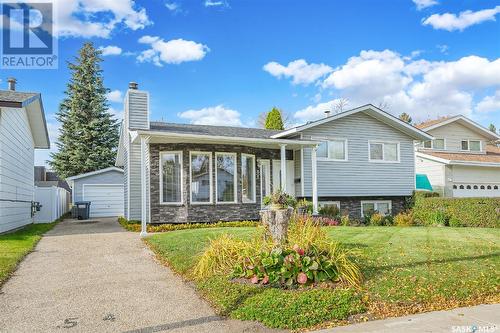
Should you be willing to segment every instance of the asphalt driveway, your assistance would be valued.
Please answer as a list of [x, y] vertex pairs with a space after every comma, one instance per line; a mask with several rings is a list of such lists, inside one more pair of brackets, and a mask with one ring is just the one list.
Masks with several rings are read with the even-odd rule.
[[141, 241], [138, 234], [124, 231], [113, 217], [93, 222], [63, 221], [43, 237], [32, 254], [27, 256], [13, 276], [5, 283], [0, 292], [0, 332], [201, 332], [265, 332], [270, 331], [257, 323], [227, 320], [216, 315], [207, 303], [200, 299], [191, 287], [183, 282], [167, 268], [157, 263], [152, 254]]

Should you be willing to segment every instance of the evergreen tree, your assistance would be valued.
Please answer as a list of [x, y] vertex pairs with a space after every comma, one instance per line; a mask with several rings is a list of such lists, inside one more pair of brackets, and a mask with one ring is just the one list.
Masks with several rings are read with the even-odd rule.
[[493, 133], [497, 133], [497, 130], [494, 124], [492, 123], [490, 123], [489, 128], [489, 130], [493, 132]]
[[282, 130], [284, 130], [284, 125], [282, 117], [282, 113], [278, 108], [274, 107], [273, 107], [271, 111], [268, 112], [265, 120], [265, 124], [264, 125], [265, 129]]
[[51, 154], [52, 160], [48, 162], [52, 168], [63, 178], [108, 167], [114, 164], [119, 135], [117, 122], [108, 111], [109, 106], [105, 95], [109, 90], [104, 87], [102, 71], [100, 67], [101, 57], [101, 51], [95, 49], [92, 43], [88, 42], [83, 45], [73, 63], [67, 63], [72, 75], [67, 87], [64, 98], [60, 105], [56, 117], [61, 124], [59, 139], [57, 143], [58, 152]]
[[412, 123], [412, 119], [410, 115], [404, 112], [403, 113], [399, 115], [399, 119], [410, 124]]

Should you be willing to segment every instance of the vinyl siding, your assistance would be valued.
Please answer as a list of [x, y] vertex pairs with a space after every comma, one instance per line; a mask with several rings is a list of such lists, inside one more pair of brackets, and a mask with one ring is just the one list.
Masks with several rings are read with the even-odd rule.
[[[342, 138], [348, 140], [348, 161], [327, 161], [317, 160], [318, 174], [318, 196], [398, 196], [411, 195], [415, 185], [415, 168], [414, 143], [412, 138], [388, 125], [365, 114], [361, 112], [331, 122], [319, 125], [308, 129], [302, 132], [303, 138], [320, 137]], [[400, 143], [400, 163], [377, 163], [369, 162], [368, 141], [395, 141]], [[304, 149], [304, 184], [305, 196], [312, 196], [311, 171], [311, 149]]]
[[434, 191], [444, 195], [445, 179], [445, 170], [446, 166], [442, 163], [429, 160], [424, 158], [416, 157], [416, 173], [428, 175], [427, 176], [432, 186]]
[[147, 92], [140, 91], [136, 90], [128, 90], [126, 101], [127, 107], [128, 115], [127, 119], [129, 128], [138, 129], [149, 129], [148, 102], [149, 104]]
[[482, 143], [482, 148], [484, 149], [486, 142], [486, 138], [480, 134], [462, 125], [457, 121], [451, 123], [426, 132], [433, 136], [437, 139], [445, 138], [445, 146], [446, 150], [453, 151], [461, 151], [461, 140], [480, 140]]
[[302, 192], [301, 185], [302, 181], [301, 176], [301, 150], [295, 150], [294, 153], [294, 176], [295, 180], [301, 179], [299, 180], [301, 181], [294, 182], [295, 188], [295, 195], [298, 196], [302, 196]]
[[452, 176], [453, 182], [460, 183], [487, 184], [500, 184], [500, 168], [477, 167], [471, 166], [466, 166], [452, 165]]
[[83, 193], [83, 184], [123, 184], [123, 173], [115, 170], [111, 170], [104, 173], [93, 175], [79, 179], [74, 180], [74, 196], [75, 202], [85, 200]]
[[31, 211], [31, 202], [34, 197], [34, 144], [28, 119], [25, 109], [3, 108], [0, 111], [0, 200], [0, 233], [23, 226], [32, 222]]
[[140, 143], [133, 143], [135, 144], [130, 144], [128, 157], [129, 159], [129, 171], [130, 175], [129, 182], [130, 180], [129, 189], [130, 193], [129, 208], [129, 219], [136, 220], [141, 220], [141, 162]]

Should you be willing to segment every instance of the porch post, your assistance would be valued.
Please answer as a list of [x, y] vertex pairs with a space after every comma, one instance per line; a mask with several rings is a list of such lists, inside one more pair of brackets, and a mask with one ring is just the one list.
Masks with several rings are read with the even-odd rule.
[[281, 169], [281, 189], [284, 193], [285, 192], [287, 191], [286, 184], [287, 186], [286, 175], [286, 144], [282, 144], [280, 145], [280, 149], [281, 157], [280, 155]]
[[150, 136], [140, 136], [141, 160], [141, 231], [140, 236], [143, 237], [147, 235], [147, 190], [147, 169], [148, 171], [147, 165], [150, 162], [146, 159], [149, 155], [149, 144]]
[[317, 182], [317, 151], [318, 147], [317, 145], [312, 148], [311, 155], [312, 161], [312, 192], [313, 210], [313, 214], [318, 214], [318, 203]]

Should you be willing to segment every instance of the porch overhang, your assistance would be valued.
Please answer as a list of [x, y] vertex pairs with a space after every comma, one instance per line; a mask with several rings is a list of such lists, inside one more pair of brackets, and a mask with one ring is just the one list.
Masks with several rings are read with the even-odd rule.
[[320, 141], [308, 140], [280, 139], [266, 138], [258, 138], [236, 137], [224, 136], [202, 135], [156, 131], [140, 130], [130, 131], [131, 143], [139, 142], [141, 136], [149, 136], [150, 138], [149, 144], [160, 143], [189, 143], [212, 144], [217, 144], [240, 145], [261, 148], [279, 149], [281, 146], [286, 145], [286, 148], [291, 150], [305, 148], [313, 148], [320, 144]]

